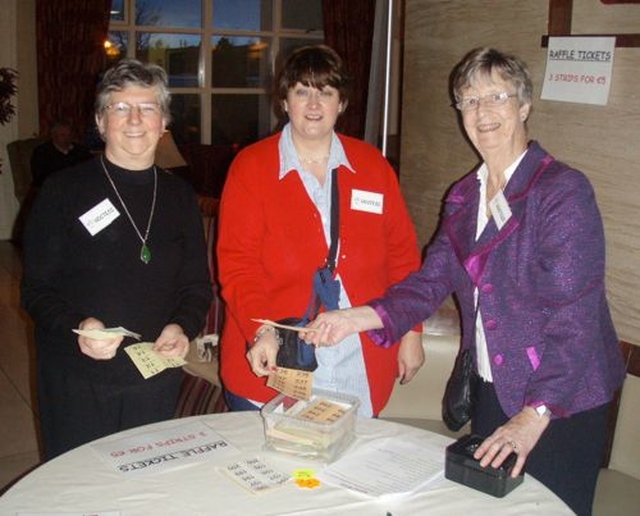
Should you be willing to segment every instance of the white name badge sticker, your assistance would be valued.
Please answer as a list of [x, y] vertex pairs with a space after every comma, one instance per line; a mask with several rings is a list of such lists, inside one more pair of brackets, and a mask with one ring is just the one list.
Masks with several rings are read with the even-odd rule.
[[351, 209], [361, 211], [379, 214], [383, 213], [384, 198], [383, 194], [355, 189], [353, 189], [351, 199]]
[[501, 230], [505, 223], [511, 218], [512, 214], [508, 203], [501, 189], [489, 203], [489, 207], [495, 222], [498, 230]]
[[79, 217], [79, 219], [91, 235], [94, 236], [112, 223], [116, 219], [121, 215], [108, 198], [106, 198], [95, 206]]

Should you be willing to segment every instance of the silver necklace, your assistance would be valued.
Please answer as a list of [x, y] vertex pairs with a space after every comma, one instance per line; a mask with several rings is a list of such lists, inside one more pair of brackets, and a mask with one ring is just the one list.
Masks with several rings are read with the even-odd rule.
[[153, 168], [154, 174], [154, 186], [152, 202], [148, 221], [144, 237], [142, 235], [135, 223], [131, 215], [105, 165], [103, 157], [101, 155], [101, 163], [104, 171], [111, 185], [123, 208], [136, 233], [142, 242], [142, 246], [140, 252], [140, 260], [147, 265], [151, 260], [151, 252], [147, 244], [147, 240], [149, 235], [155, 209], [157, 192], [157, 172], [155, 164]]

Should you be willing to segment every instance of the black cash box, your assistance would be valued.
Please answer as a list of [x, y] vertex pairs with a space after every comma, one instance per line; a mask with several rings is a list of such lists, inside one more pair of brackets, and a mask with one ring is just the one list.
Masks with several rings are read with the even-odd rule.
[[446, 448], [445, 473], [446, 478], [496, 497], [503, 497], [523, 482], [524, 475], [522, 471], [516, 478], [511, 478], [510, 474], [515, 464], [517, 458], [514, 453], [508, 456], [499, 468], [487, 467], [481, 467], [479, 461], [472, 456], [484, 439], [478, 435], [467, 434]]

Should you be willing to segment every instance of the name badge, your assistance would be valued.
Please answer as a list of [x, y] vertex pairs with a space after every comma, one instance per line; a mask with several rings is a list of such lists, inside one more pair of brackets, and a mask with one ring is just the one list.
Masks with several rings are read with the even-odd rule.
[[489, 204], [490, 210], [498, 229], [501, 230], [505, 223], [511, 218], [512, 214], [508, 203], [501, 189], [492, 199]]
[[108, 198], [105, 199], [82, 215], [78, 217], [84, 226], [91, 235], [94, 236], [112, 223], [116, 219], [121, 215]]
[[355, 189], [352, 189], [351, 203], [350, 207], [354, 210], [367, 212], [371, 213], [382, 214], [383, 210], [384, 198], [383, 194]]

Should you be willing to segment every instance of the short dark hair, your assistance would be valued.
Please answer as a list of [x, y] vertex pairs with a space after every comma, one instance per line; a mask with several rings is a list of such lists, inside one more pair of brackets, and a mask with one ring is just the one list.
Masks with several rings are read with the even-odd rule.
[[278, 76], [276, 84], [276, 92], [277, 100], [281, 102], [286, 99], [288, 91], [298, 83], [322, 90], [327, 85], [337, 89], [339, 93], [340, 101], [344, 103], [348, 101], [348, 93], [349, 79], [347, 75], [341, 58], [333, 49], [325, 45], [314, 45], [301, 47], [292, 52], [286, 59]]
[[520, 104], [531, 104], [533, 92], [533, 88], [529, 70], [525, 62], [516, 56], [488, 47], [480, 47], [469, 52], [455, 68], [451, 79], [452, 93], [457, 103], [462, 99], [462, 90], [472, 86], [474, 81], [481, 77], [490, 77], [494, 69], [503, 80], [512, 83], [516, 90]]
[[160, 105], [166, 122], [170, 122], [170, 104], [171, 96], [167, 84], [167, 75], [164, 69], [158, 65], [147, 63], [143, 63], [134, 59], [123, 59], [106, 71], [98, 87], [94, 109], [99, 117], [110, 101], [111, 93], [121, 91], [129, 86], [137, 86], [145, 88], [156, 88], [158, 93], [158, 101]]

